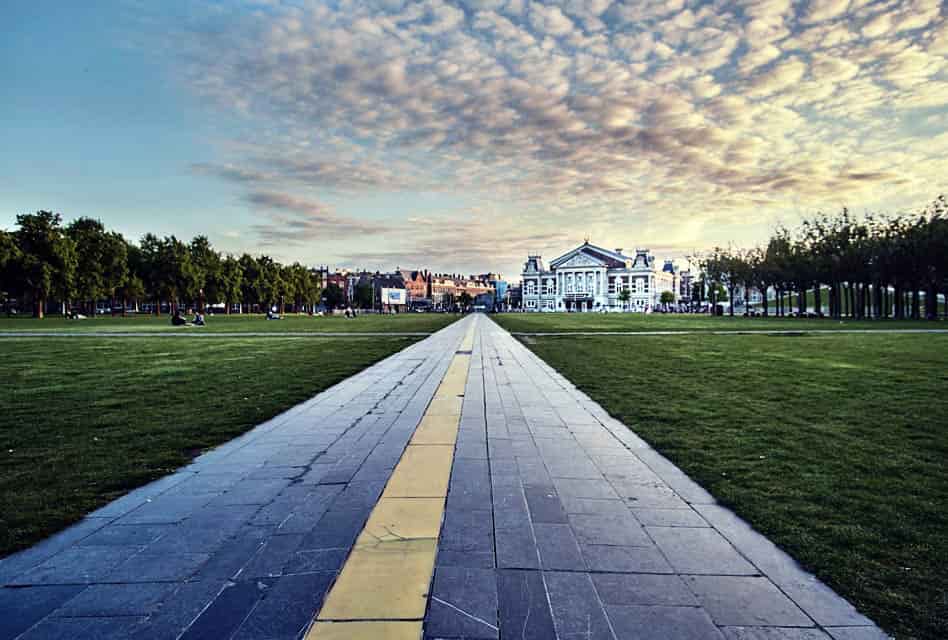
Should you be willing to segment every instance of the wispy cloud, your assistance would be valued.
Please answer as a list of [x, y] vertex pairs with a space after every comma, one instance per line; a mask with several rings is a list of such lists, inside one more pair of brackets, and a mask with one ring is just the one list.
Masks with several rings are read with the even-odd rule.
[[294, 244], [355, 235], [370, 235], [384, 232], [387, 227], [383, 224], [376, 224], [337, 215], [328, 206], [321, 203], [280, 193], [268, 192], [252, 192], [246, 195], [246, 200], [254, 210], [261, 210], [267, 221], [253, 225], [253, 230], [257, 233], [264, 244]]

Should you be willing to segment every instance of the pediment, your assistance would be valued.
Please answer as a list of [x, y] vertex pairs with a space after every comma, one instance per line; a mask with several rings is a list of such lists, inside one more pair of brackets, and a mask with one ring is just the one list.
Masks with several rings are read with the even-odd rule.
[[555, 264], [557, 268], [584, 267], [589, 267], [591, 266], [598, 267], [605, 266], [603, 262], [578, 251], [577, 253], [563, 262]]

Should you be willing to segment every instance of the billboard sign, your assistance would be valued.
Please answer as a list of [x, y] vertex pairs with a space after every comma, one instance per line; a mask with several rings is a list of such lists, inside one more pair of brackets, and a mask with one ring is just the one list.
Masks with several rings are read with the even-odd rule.
[[386, 288], [381, 288], [381, 300], [382, 304], [393, 305], [402, 305], [407, 304], [406, 289]]

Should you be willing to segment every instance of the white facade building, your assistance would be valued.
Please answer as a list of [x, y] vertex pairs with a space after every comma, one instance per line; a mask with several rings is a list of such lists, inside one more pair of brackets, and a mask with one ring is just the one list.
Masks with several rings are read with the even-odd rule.
[[[675, 304], [680, 300], [678, 273], [671, 261], [667, 261], [662, 269], [657, 269], [655, 259], [647, 249], [637, 249], [634, 257], [624, 255], [621, 249], [607, 250], [587, 242], [551, 262], [548, 269], [539, 255], [528, 256], [522, 275], [523, 310], [540, 312], [565, 311], [650, 311], [661, 305], [660, 299], [663, 291], [673, 292]], [[629, 301], [621, 300], [623, 290], [629, 290]]]

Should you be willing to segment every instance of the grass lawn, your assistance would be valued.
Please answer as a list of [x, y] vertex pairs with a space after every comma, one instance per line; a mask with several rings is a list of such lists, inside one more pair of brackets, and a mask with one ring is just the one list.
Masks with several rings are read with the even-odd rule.
[[171, 340], [156, 338], [70, 338], [0, 339], [4, 375], [0, 377], [0, 551], [0, 556], [30, 545], [124, 493], [184, 465], [197, 452], [229, 440], [257, 424], [412, 343], [416, 338], [395, 337], [311, 338], [211, 338], [199, 340]]
[[528, 346], [703, 485], [896, 637], [934, 640], [948, 637], [948, 335], [839, 335], [796, 336], [523, 337]]
[[942, 321], [904, 320], [837, 321], [829, 319], [777, 318], [754, 318], [684, 314], [602, 313], [507, 313], [490, 316], [510, 332], [623, 331], [633, 332], [646, 331], [707, 331], [730, 330], [812, 330], [903, 328], [919, 329], [948, 329], [948, 325]]
[[227, 315], [207, 316], [207, 325], [203, 327], [172, 327], [168, 315], [158, 317], [141, 314], [124, 318], [105, 316], [92, 317], [77, 321], [66, 319], [60, 316], [51, 316], [40, 320], [28, 316], [8, 318], [0, 318], [0, 331], [26, 331], [119, 332], [204, 333], [227, 332], [265, 332], [270, 333], [293, 332], [412, 332], [431, 333], [455, 321], [459, 316], [452, 314], [430, 313], [406, 313], [390, 315], [365, 314], [353, 319], [337, 316], [322, 317], [290, 314], [278, 321], [267, 321], [263, 315]]

